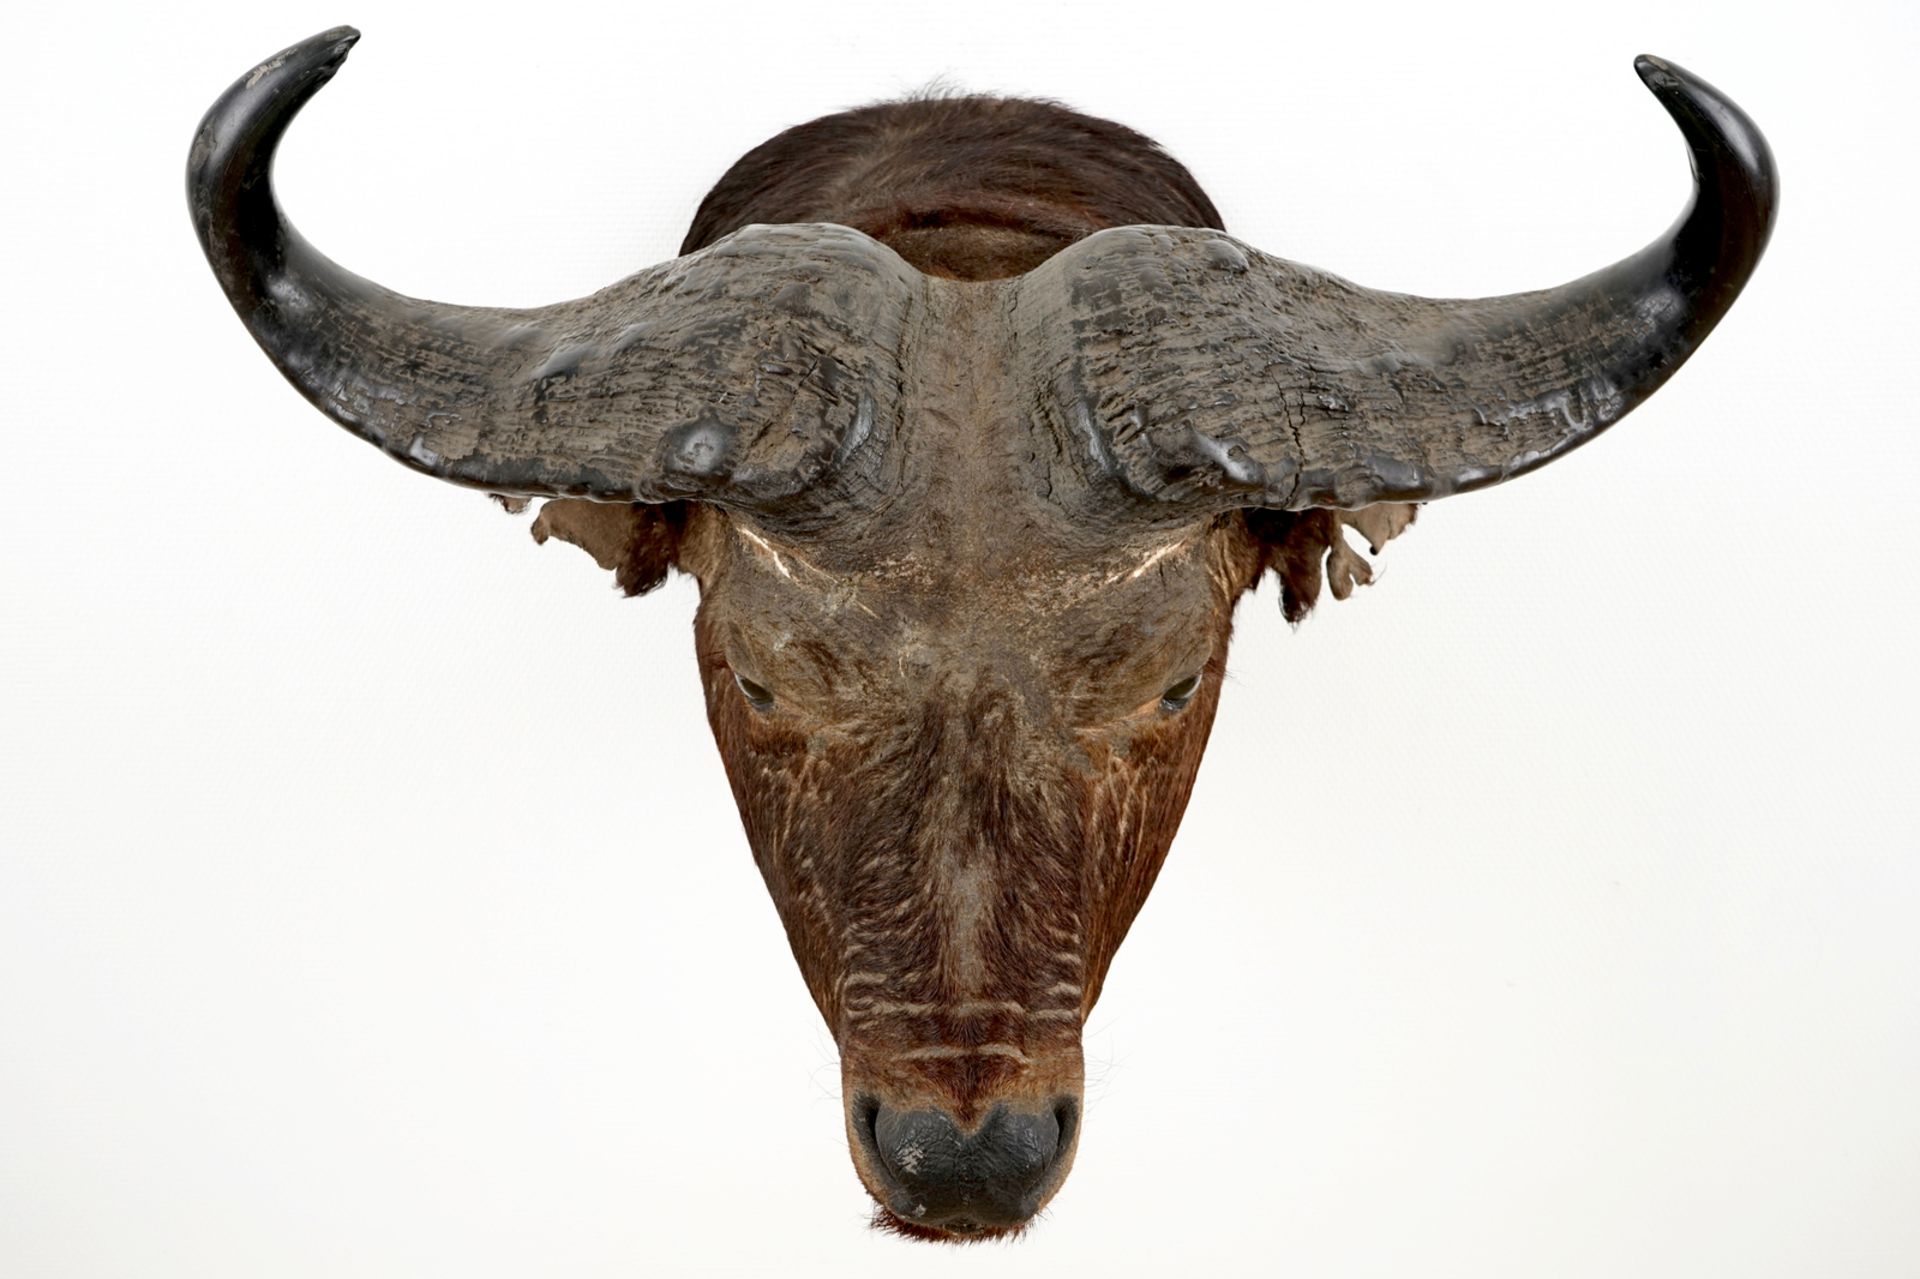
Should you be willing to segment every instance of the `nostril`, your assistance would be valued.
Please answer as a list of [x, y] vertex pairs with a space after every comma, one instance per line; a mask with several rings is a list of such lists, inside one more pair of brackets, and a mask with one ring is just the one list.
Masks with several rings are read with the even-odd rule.
[[1012, 1177], [1038, 1177], [1051, 1166], [1060, 1146], [1060, 1128], [1056, 1114], [1006, 1114], [1002, 1112], [992, 1118], [998, 1120], [997, 1128], [989, 1137], [988, 1125], [983, 1125], [982, 1137], [989, 1138], [983, 1144], [983, 1153], [990, 1158], [997, 1157], [1004, 1175]]
[[852, 1112], [857, 1133], [868, 1147], [872, 1148], [875, 1142], [874, 1127], [880, 1106], [877, 1100], [869, 1096], [862, 1095], [855, 1099]]
[[1068, 1097], [1058, 1102], [1054, 1108], [1053, 1114], [1057, 1130], [1056, 1152], [1069, 1148], [1073, 1143], [1078, 1121], [1078, 1102], [1076, 1098]]

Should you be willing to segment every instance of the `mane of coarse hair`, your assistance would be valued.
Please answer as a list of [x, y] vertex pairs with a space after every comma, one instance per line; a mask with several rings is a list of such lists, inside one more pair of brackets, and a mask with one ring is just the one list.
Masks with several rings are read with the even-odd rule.
[[837, 222], [883, 240], [903, 232], [955, 225], [1007, 228], [1068, 243], [1105, 226], [1152, 224], [1223, 229], [1218, 211], [1186, 168], [1144, 135], [1119, 124], [1078, 113], [1052, 100], [950, 93], [937, 89], [904, 99], [863, 106], [790, 128], [751, 150], [732, 166], [702, 201], [680, 252], [691, 253], [751, 223]]

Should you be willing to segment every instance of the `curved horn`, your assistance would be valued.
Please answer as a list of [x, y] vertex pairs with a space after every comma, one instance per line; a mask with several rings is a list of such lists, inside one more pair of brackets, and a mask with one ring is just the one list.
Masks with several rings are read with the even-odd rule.
[[336, 73], [359, 33], [342, 26], [290, 47], [237, 81], [204, 116], [191, 149], [187, 179], [192, 217], [213, 271], [254, 338], [301, 393], [335, 421], [418, 470], [457, 483], [508, 494], [584, 496], [607, 501], [660, 501], [694, 497], [796, 517], [832, 499], [825, 489], [868, 491], [897, 412], [899, 331], [919, 277], [889, 249], [848, 228], [822, 225], [747, 228], [701, 252], [637, 274], [588, 298], [527, 310], [454, 306], [403, 297], [344, 270], [309, 245], [281, 215], [269, 178], [275, 150], [293, 115]]
[[1116, 228], [1097, 233], [1048, 261], [1021, 282], [1020, 308], [1060, 441], [1090, 480], [1115, 479], [1142, 496], [1190, 507], [1355, 508], [1378, 502], [1427, 500], [1481, 487], [1530, 471], [1592, 438], [1649, 396], [1686, 360], [1730, 306], [1761, 257], [1773, 223], [1778, 189], [1770, 148], [1746, 114], [1712, 87], [1669, 62], [1642, 56], [1635, 69], [1679, 126], [1691, 151], [1696, 189], [1679, 222], [1646, 249], [1610, 267], [1556, 289], [1480, 300], [1435, 300], [1364, 289], [1325, 273], [1267, 256], [1215, 231], [1185, 228]]

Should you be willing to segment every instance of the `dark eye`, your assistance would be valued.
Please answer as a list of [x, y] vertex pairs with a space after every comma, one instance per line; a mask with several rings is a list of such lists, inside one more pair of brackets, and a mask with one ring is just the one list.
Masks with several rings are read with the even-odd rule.
[[1193, 699], [1201, 686], [1201, 675], [1197, 673], [1176, 683], [1165, 690], [1160, 703], [1163, 710], [1170, 712], [1182, 711]]
[[774, 703], [774, 696], [771, 690], [759, 683], [735, 672], [734, 677], [737, 686], [743, 697], [753, 709], [764, 712], [770, 710]]

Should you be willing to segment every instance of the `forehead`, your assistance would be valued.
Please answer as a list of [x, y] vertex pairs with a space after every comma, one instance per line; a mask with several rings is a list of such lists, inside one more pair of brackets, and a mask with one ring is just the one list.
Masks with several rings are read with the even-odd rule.
[[727, 531], [729, 562], [727, 587], [714, 602], [727, 607], [730, 622], [765, 636], [838, 637], [855, 646], [866, 635], [891, 643], [904, 638], [988, 645], [1011, 642], [1069, 649], [1099, 646], [1121, 636], [1147, 638], [1190, 628], [1209, 619], [1220, 596], [1209, 572], [1212, 550], [1205, 527], [1160, 531], [1096, 546], [1040, 545], [986, 557], [969, 556], [944, 545], [900, 542], [823, 553], [817, 548], [787, 544], [774, 534], [734, 521]]

